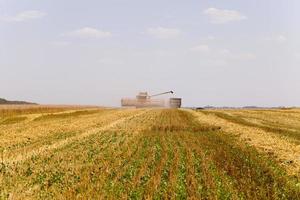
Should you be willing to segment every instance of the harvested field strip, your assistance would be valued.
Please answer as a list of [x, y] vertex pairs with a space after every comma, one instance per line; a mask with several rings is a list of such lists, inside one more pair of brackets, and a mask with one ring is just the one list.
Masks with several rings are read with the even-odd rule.
[[177, 172], [177, 180], [175, 190], [175, 197], [181, 199], [185, 199], [188, 197], [187, 192], [187, 184], [186, 180], [187, 176], [187, 168], [186, 164], [187, 160], [187, 156], [186, 149], [183, 149], [183, 147], [180, 148], [179, 157], [179, 162]]
[[284, 136], [292, 139], [296, 144], [300, 144], [300, 131], [293, 131], [276, 127], [272, 127], [249, 122], [244, 119], [240, 117], [236, 117], [231, 115], [225, 114], [227, 113], [216, 112], [208, 111], [210, 112], [202, 111], [204, 113], [212, 113], [216, 116], [229, 121], [235, 123], [243, 125], [250, 127], [254, 127], [259, 128], [265, 131], [273, 133], [278, 134], [281, 136]]
[[[0, 199], [139, 199], [147, 198], [154, 199], [295, 199], [300, 198], [299, 178], [290, 176], [273, 159], [240, 141], [234, 136], [219, 130], [216, 125], [209, 126], [207, 122], [201, 123], [192, 113], [182, 110], [154, 109], [152, 110], [139, 110], [118, 119], [113, 119], [108, 125], [90, 128], [89, 130], [56, 142], [54, 147], [15, 162], [1, 162], [0, 169]], [[89, 115], [82, 115], [73, 118], [89, 119]], [[44, 123], [48, 120], [43, 120], [35, 123]], [[92, 114], [100, 118], [104, 115]], [[49, 121], [62, 121], [56, 118]]]
[[[194, 149], [193, 152], [191, 154], [192, 160], [193, 158], [193, 163], [191, 166], [193, 167], [193, 171], [189, 172], [191, 173], [191, 177], [196, 179], [195, 183], [192, 185], [194, 186], [189, 193], [189, 196], [195, 196], [195, 198], [202, 199], [206, 199], [208, 196], [208, 189], [205, 183], [204, 170], [203, 172], [202, 163], [201, 157], [197, 156], [197, 155]], [[194, 175], [195, 173], [195, 177]]]
[[158, 160], [157, 165], [156, 167], [151, 169], [152, 171], [152, 175], [149, 179], [144, 187], [144, 191], [143, 196], [146, 198], [154, 198], [160, 185], [162, 181], [162, 177], [165, 167], [166, 163], [169, 162], [169, 156], [171, 153], [169, 149], [168, 142], [166, 139], [166, 137], [159, 137], [161, 138], [157, 138], [160, 140], [162, 148], [162, 154], [159, 156], [161, 157], [159, 161]]
[[43, 115], [34, 119], [34, 121], [47, 120], [64, 118], [73, 117], [78, 117], [80, 116], [94, 114], [105, 111], [106, 110], [85, 110], [81, 111], [77, 111], [65, 113], [53, 114], [49, 114]]
[[149, 181], [154, 175], [154, 174], [158, 168], [159, 163], [161, 163], [162, 155], [162, 147], [160, 142], [157, 137], [153, 145], [154, 145], [151, 151], [150, 159], [146, 161], [144, 165], [137, 176], [135, 178], [133, 182], [129, 191], [130, 191], [129, 197], [132, 198], [137, 199], [141, 199], [144, 195], [146, 190], [146, 186], [148, 185]]
[[[1, 137], [0, 145], [5, 148], [15, 150], [15, 148], [25, 146], [29, 144], [37, 142], [44, 139], [51, 142], [52, 136], [63, 134], [66, 132], [78, 132], [89, 129], [93, 128], [99, 125], [103, 125], [108, 122], [112, 119], [115, 119], [119, 116], [117, 111], [104, 110], [95, 115], [86, 116], [83, 121], [81, 118], [76, 118], [65, 120], [46, 121], [37, 123], [38, 122], [27, 121], [17, 126], [13, 125], [2, 127], [0, 133]], [[124, 115], [120, 115], [120, 117], [127, 115], [124, 111]]]
[[0, 106], [0, 117], [20, 115], [31, 114], [40, 113], [38, 114], [45, 113], [54, 113], [66, 111], [71, 110], [80, 110], [93, 108], [97, 108], [98, 107], [94, 107], [86, 106], [87, 107], [81, 106], [36, 106], [32, 105], [24, 106], [13, 105], [9, 106]]
[[[105, 157], [109, 154], [110, 155], [112, 148], [118, 149], [119, 144], [124, 142], [124, 137], [118, 134], [115, 134], [111, 132], [103, 132], [105, 133], [90, 136], [82, 141], [73, 142], [61, 148], [43, 155], [33, 157], [22, 164], [12, 165], [8, 166], [8, 170], [12, 166], [21, 169], [18, 174], [20, 175], [15, 178], [25, 176], [28, 167], [23, 166], [44, 166], [33, 171], [30, 175], [33, 185], [30, 187], [36, 186], [42, 196], [49, 192], [53, 189], [58, 190], [61, 184], [49, 186], [49, 181], [51, 185], [51, 177], [47, 176], [54, 173], [53, 171], [69, 172], [72, 174], [65, 174], [64, 183], [65, 187], [61, 189], [68, 189], [69, 181], [75, 179], [74, 188], [82, 188], [88, 189], [87, 185], [77, 181], [81, 180], [85, 182], [85, 178], [90, 178], [87, 180], [99, 181], [95, 179], [102, 170], [105, 170], [106, 166], [110, 168], [111, 165], [107, 166], [104, 161], [106, 161]], [[19, 181], [11, 180], [13, 185]], [[75, 171], [77, 175], [73, 177]], [[94, 172], [91, 175], [90, 172]], [[130, 142], [131, 140], [126, 142]], [[104, 177], [102, 176], [98, 178]], [[93, 186], [95, 185], [88, 185]]]
[[[220, 197], [230, 197], [231, 193], [240, 197], [245, 197], [246, 199], [257, 195], [257, 199], [263, 198], [274, 198], [284, 194], [292, 197], [297, 194], [293, 192], [292, 188], [296, 189], [295, 185], [290, 187], [288, 179], [286, 181], [283, 177], [287, 176], [284, 171], [273, 162], [270, 161], [265, 157], [256, 153], [254, 149], [247, 147], [244, 149], [235, 144], [236, 143], [234, 139], [228, 139], [228, 136], [220, 134], [216, 135], [212, 133], [209, 133], [205, 135], [200, 134], [195, 137], [192, 135], [193, 140], [197, 142], [197, 146], [190, 147], [195, 149], [194, 157], [202, 158], [201, 167], [198, 164], [197, 168], [204, 172], [203, 179], [198, 181], [203, 183], [204, 182], [208, 191], [212, 191], [214, 193], [208, 192], [208, 195], [215, 195]], [[284, 186], [282, 185], [286, 185], [288, 189]]]
[[[12, 153], [8, 152], [6, 154], [4, 158], [4, 162], [10, 162], [10, 163], [14, 162], [18, 162], [29, 158], [34, 155], [36, 155], [42, 153], [46, 151], [50, 151], [53, 149], [59, 148], [62, 146], [66, 145], [71, 142], [74, 141], [82, 139], [90, 135], [96, 134], [102, 131], [107, 130], [108, 130], [117, 124], [122, 122], [128, 118], [124, 117], [121, 117], [123, 118], [115, 120], [109, 124], [106, 125], [101, 127], [92, 129], [85, 132], [83, 132], [76, 134], [69, 134], [69, 137], [65, 135], [64, 137], [60, 137], [62, 136], [61, 134], [58, 140], [45, 140], [51, 143], [50, 144], [48, 143], [43, 145], [43, 143], [39, 143], [40, 147], [38, 148], [32, 148], [31, 147], [29, 151], [25, 151], [28, 149], [22, 149], [22, 153], [17, 155], [17, 156]], [[141, 113], [135, 115], [139, 115], [144, 113], [142, 111]], [[59, 139], [62, 138], [64, 139]]]
[[236, 135], [241, 142], [242, 147], [244, 142], [257, 148], [262, 153], [267, 155], [273, 159], [276, 159], [278, 163], [284, 167], [290, 173], [288, 174], [299, 176], [300, 164], [300, 148], [295, 143], [290, 141], [285, 138], [281, 137], [277, 134], [269, 133], [261, 129], [253, 127], [246, 126], [236, 123], [230, 122], [224, 119], [220, 118], [213, 114], [206, 113], [200, 112], [196, 112], [189, 110], [185, 110], [187, 111], [195, 115], [195, 116], [199, 121], [217, 126], [222, 126], [222, 131], [230, 135]]
[[174, 154], [175, 154], [174, 150], [171, 145], [171, 143], [168, 143], [167, 156], [165, 164], [161, 172], [160, 179], [160, 183], [157, 189], [156, 188], [156, 193], [154, 193], [154, 199], [160, 199], [167, 195], [167, 190], [170, 180], [171, 176], [170, 173], [172, 165], [174, 162]]
[[290, 128], [298, 130], [300, 129], [300, 123], [299, 125], [300, 117], [300, 112], [291, 114], [292, 113], [278, 112], [272, 112], [268, 111], [262, 112], [235, 112], [229, 111], [228, 113], [232, 114], [239, 117], [246, 118], [244, 119], [253, 118], [259, 120], [266, 123], [272, 123], [274, 127], [278, 127], [277, 126], [285, 128], [290, 129]]
[[[176, 197], [177, 193], [177, 191], [175, 191], [179, 188], [178, 184], [179, 184], [182, 182], [177, 179], [179, 178], [178, 175], [181, 174], [180, 168], [183, 167], [179, 164], [182, 164], [180, 159], [181, 157], [181, 145], [178, 141], [179, 138], [172, 138], [172, 140], [171, 140], [173, 144], [172, 145], [176, 147], [173, 147], [173, 155], [174, 153], [173, 161], [170, 168], [169, 173], [169, 178], [168, 183], [167, 190], [164, 196], [164, 198], [165, 198], [169, 197], [174, 199]], [[181, 188], [185, 190], [185, 185], [184, 188]]]
[[15, 124], [23, 121], [27, 119], [27, 117], [12, 117], [8, 118], [4, 118], [4, 120], [0, 121], [0, 126], [3, 125]]
[[133, 178], [136, 176], [143, 163], [145, 162], [148, 157], [147, 153], [149, 153], [150, 143], [145, 137], [143, 141], [138, 147], [136, 153], [132, 156], [130, 158], [126, 164], [127, 165], [124, 165], [122, 169], [118, 170], [118, 175], [111, 181], [110, 182], [109, 188], [111, 197], [117, 198], [121, 198], [125, 196], [129, 196], [134, 194], [130, 194], [130, 186], [132, 183]]

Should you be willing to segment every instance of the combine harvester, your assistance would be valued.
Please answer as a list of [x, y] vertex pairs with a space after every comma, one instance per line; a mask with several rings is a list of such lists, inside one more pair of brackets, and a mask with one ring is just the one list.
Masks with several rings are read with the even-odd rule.
[[181, 98], [171, 98], [167, 101], [166, 101], [163, 99], [155, 99], [152, 97], [156, 97], [161, 95], [170, 94], [174, 94], [174, 92], [172, 91], [167, 91], [169, 92], [165, 92], [153, 95], [148, 95], [148, 93], [146, 92], [141, 92], [137, 95], [135, 99], [129, 98], [125, 98], [121, 99], [121, 103], [122, 107], [134, 107], [138, 108], [151, 107], [163, 107], [176, 108], [180, 108], [181, 106]]

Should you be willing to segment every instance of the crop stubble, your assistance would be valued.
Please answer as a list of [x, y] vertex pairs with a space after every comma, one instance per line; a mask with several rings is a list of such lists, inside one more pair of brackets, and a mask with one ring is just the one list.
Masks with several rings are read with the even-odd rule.
[[[134, 199], [149, 198], [160, 199], [164, 198], [179, 199], [273, 199], [292, 199], [299, 198], [299, 185], [297, 176], [292, 177], [286, 172], [287, 168], [281, 166], [275, 158], [259, 151], [232, 133], [234, 127], [228, 128], [228, 122], [213, 113], [208, 114], [184, 110], [160, 109], [125, 109], [97, 109], [92, 112], [81, 112], [73, 114], [44, 114], [26, 121], [21, 121], [14, 124], [2, 124], [0, 133], [5, 142], [1, 142], [2, 152], [2, 158], [0, 170], [0, 197], [4, 199], [8, 198], [17, 199], [50, 199], [54, 198], [65, 199], [105, 199], [127, 198]], [[18, 129], [21, 136], [21, 140], [10, 141], [9, 133], [14, 133], [16, 138]], [[32, 142], [24, 143], [25, 137], [32, 137]]]

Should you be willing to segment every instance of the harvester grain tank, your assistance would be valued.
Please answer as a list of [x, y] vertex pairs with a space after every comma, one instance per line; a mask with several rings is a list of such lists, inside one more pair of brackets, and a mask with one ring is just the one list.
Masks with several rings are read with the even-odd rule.
[[169, 92], [165, 92], [153, 95], [148, 95], [148, 93], [146, 92], [141, 92], [137, 95], [135, 99], [129, 98], [125, 98], [121, 99], [121, 105], [124, 107], [134, 107], [138, 108], [145, 107], [163, 107], [180, 108], [181, 106], [181, 99], [179, 98], [172, 98], [167, 101], [166, 101], [163, 99], [157, 99], [152, 97], [155, 97], [167, 94], [172, 94], [175, 92], [171, 91], [167, 91]]
[[170, 98], [169, 101], [169, 107], [172, 108], [180, 108], [181, 106], [181, 100], [182, 102], [181, 98]]

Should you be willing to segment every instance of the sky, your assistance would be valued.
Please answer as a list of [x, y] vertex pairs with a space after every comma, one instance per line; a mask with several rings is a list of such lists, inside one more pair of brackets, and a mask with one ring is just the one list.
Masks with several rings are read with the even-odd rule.
[[176, 95], [170, 97], [182, 97], [183, 106], [251, 106], [300, 106], [300, 0], [253, 0], [249, 1], [237, 0], [122, 0], [0, 0], [0, 97], [12, 100], [25, 100], [45, 104], [76, 104], [114, 106], [120, 106], [121, 97], [133, 97], [140, 91], [147, 91], [152, 94], [173, 90]]

